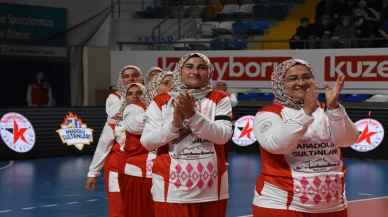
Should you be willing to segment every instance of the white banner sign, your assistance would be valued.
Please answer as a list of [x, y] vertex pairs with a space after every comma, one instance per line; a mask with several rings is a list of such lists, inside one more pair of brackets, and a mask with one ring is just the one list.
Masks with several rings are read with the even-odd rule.
[[[230, 88], [239, 88], [243, 89], [252, 88], [262, 89], [271, 92], [271, 75], [275, 67], [280, 63], [288, 59], [295, 58], [302, 59], [312, 64], [318, 84], [323, 91], [323, 81], [334, 82], [338, 74], [342, 75], [346, 77], [346, 82], [343, 93], [383, 93], [388, 94], [388, 49], [384, 48], [378, 49], [345, 49], [297, 50], [268, 50], [246, 51], [200, 51], [209, 57], [215, 69], [213, 76], [213, 80], [223, 80], [227, 81]], [[123, 66], [131, 64], [138, 66], [144, 71], [153, 66], [159, 66], [166, 70], [173, 70], [177, 61], [184, 55], [192, 51], [111, 51], [111, 84], [115, 86], [120, 71]]]

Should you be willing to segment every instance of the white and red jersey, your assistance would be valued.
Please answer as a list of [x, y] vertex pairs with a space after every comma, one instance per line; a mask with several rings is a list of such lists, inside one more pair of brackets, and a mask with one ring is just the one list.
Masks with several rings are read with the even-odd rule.
[[[94, 154], [93, 159], [89, 168], [88, 177], [96, 177], [100, 175], [100, 171], [102, 167], [103, 167], [108, 156], [112, 151], [119, 155], [121, 152], [119, 148], [124, 147], [126, 138], [126, 131], [121, 122], [114, 120], [110, 119], [105, 125], [102, 132]], [[117, 165], [112, 165], [113, 168], [117, 168]]]
[[106, 112], [108, 116], [108, 120], [118, 113], [122, 104], [124, 103], [125, 99], [125, 98], [120, 95], [117, 91], [113, 92], [108, 96], [108, 97], [106, 101]]
[[145, 149], [140, 142], [140, 138], [144, 128], [144, 119], [146, 108], [144, 104], [139, 101], [137, 101], [129, 105], [128, 105], [124, 111], [124, 118], [123, 125], [126, 130], [126, 139], [125, 146], [123, 146], [119, 163], [119, 171], [120, 173], [133, 176], [151, 178], [152, 176], [152, 169], [154, 161], [156, 157], [156, 152]]
[[345, 194], [344, 177], [346, 173], [346, 169], [342, 161], [341, 147], [347, 147], [353, 145], [359, 137], [359, 133], [356, 127], [349, 118], [342, 106], [334, 110], [325, 110], [321, 104], [311, 116], [305, 114], [303, 109], [298, 111], [278, 104], [272, 104], [259, 109], [254, 121], [253, 131], [260, 145], [262, 166], [261, 173], [257, 180], [253, 204], [260, 207], [278, 209], [291, 210], [309, 213], [324, 213], [344, 210], [348, 206]]
[[[194, 94], [197, 99], [201, 99], [198, 110], [188, 121], [189, 130], [182, 132], [179, 129], [172, 126], [174, 107], [173, 105], [174, 97], [168, 94], [161, 94], [155, 97], [148, 108], [146, 114], [146, 122], [141, 139], [142, 145], [149, 150], [157, 149], [157, 156], [153, 168], [152, 175], [153, 183], [152, 192], [154, 201], [174, 203], [193, 203], [222, 200], [228, 198], [228, 179], [224, 155], [224, 147], [221, 145], [226, 143], [232, 135], [231, 114], [231, 107], [228, 96], [224, 93], [220, 91], [205, 91], [198, 94]], [[173, 95], [177, 93], [170, 93]]]

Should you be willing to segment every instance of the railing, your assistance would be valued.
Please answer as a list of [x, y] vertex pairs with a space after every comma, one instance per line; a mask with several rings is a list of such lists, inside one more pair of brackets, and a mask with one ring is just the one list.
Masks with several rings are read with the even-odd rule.
[[[299, 49], [307, 49], [308, 42], [327, 42], [342, 41], [359, 42], [363, 41], [382, 42], [382, 47], [388, 47], [388, 38], [358, 38], [356, 39], [342, 39], [338, 40], [330, 39], [320, 39], [298, 40], [294, 41], [286, 40], [258, 40], [236, 41], [211, 41], [207, 42], [201, 41], [186, 41], [164, 42], [139, 42], [131, 41], [133, 42], [128, 41], [116, 42], [118, 46], [120, 51], [124, 51], [123, 46], [126, 45], [141, 45], [148, 46], [148, 50], [151, 51], [155, 50], [155, 45], [158, 45], [158, 50], [166, 50], [161, 48], [165, 45], [180, 44], [184, 44], [183, 48], [190, 47], [190, 44], [194, 45], [197, 44], [208, 44], [210, 50], [210, 44], [213, 43], [217, 44], [221, 44], [221, 50], [226, 49], [231, 42], [239, 44], [250, 44], [247, 46], [254, 46], [260, 45], [258, 50], [265, 50], [265, 44], [276, 43], [283, 43], [296, 42], [303, 43], [303, 47], [299, 47]], [[340, 47], [343, 48], [351, 48], [352, 43], [348, 43], [349, 47]], [[194, 50], [192, 49], [181, 49], [184, 50]], [[387, 42], [384, 44], [385, 40]], [[331, 47], [327, 49], [332, 49]]]
[[[176, 25], [178, 25], [177, 31], [176, 30], [173, 34], [177, 33], [175, 32], [178, 32], [178, 39], [180, 39], [182, 35], [181, 34], [181, 28], [184, 26], [189, 24], [192, 19], [196, 19], [194, 18], [189, 18], [189, 20], [182, 25], [181, 23], [182, 17], [180, 16], [178, 16], [177, 21], [165, 29], [164, 32], [161, 33], [161, 27], [165, 22], [171, 18], [174, 18], [174, 15], [180, 12], [183, 7], [189, 5], [193, 1], [189, 0], [187, 1], [181, 5], [176, 7], [174, 11], [170, 14], [163, 20], [153, 28], [151, 34], [153, 43], [156, 43], [155, 42], [155, 31], [159, 32], [158, 33], [157, 38], [159, 39], [163, 34]], [[158, 41], [157, 43], [159, 46], [160, 47], [161, 46], [161, 42]], [[152, 46], [152, 50], [154, 50], [154, 44]]]
[[[137, 0], [139, 1], [133, 0], [111, 0], [111, 4], [113, 5], [117, 3], [115, 7], [113, 8], [112, 13], [113, 18], [118, 18], [118, 19], [122, 18], [131, 17], [132, 19], [133, 13], [134, 14], [138, 14], [144, 17], [145, 9], [149, 6], [153, 6], [158, 4], [157, 2], [148, 0]], [[165, 5], [164, 7], [166, 8], [165, 13], [165, 18], [168, 14], [168, 10], [166, 9], [170, 9], [173, 7], [169, 5]], [[124, 16], [126, 15], [132, 15], [132, 16]]]

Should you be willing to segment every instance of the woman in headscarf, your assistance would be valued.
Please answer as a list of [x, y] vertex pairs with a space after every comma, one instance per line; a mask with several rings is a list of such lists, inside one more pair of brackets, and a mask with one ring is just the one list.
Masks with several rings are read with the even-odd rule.
[[211, 86], [212, 76], [212, 66], [210, 60], [201, 53], [191, 53], [181, 58], [174, 71], [173, 80], [173, 92], [158, 95], [151, 103], [146, 112], [147, 117], [141, 140], [142, 145], [148, 150], [158, 149], [152, 172], [152, 194], [155, 206], [155, 217], [204, 217], [208, 216], [217, 217], [225, 217], [228, 194], [227, 172], [225, 163], [223, 145], [228, 141], [232, 134], [231, 109], [229, 98], [225, 93], [218, 91], [213, 91]]
[[145, 112], [147, 107], [154, 97], [159, 94], [169, 92], [172, 87], [172, 72], [161, 72], [153, 77], [146, 87], [146, 91], [142, 95], [141, 100], [135, 101], [127, 106], [124, 112], [125, 116], [123, 124], [127, 132], [127, 138], [124, 148], [123, 146], [119, 164], [119, 184], [124, 207], [124, 217], [130, 217], [135, 216], [150, 217], [154, 216], [154, 206], [151, 192], [152, 182], [151, 178], [153, 161], [155, 160], [156, 155], [155, 151], [148, 151], [140, 144], [140, 139], [144, 126]]
[[144, 77], [144, 84], [147, 85], [149, 81], [150, 82], [153, 77], [154, 76], [163, 71], [160, 67], [155, 66], [151, 67], [146, 71], [146, 72], [143, 77]]
[[[232, 108], [232, 116], [233, 130], [234, 128], [234, 117], [233, 108], [237, 106], [238, 102], [236, 95], [230, 92], [228, 92], [227, 84], [225, 81], [221, 80], [220, 80], [216, 82], [216, 84], [215, 89], [218, 90], [225, 92], [229, 97]], [[226, 165], [229, 166], [229, 165], [228, 161], [227, 161], [230, 148], [233, 142], [231, 137], [230, 140], [226, 143], [224, 144], [224, 148]]]
[[104, 175], [106, 190], [108, 198], [108, 217], [123, 217], [124, 215], [121, 195], [118, 180], [118, 164], [121, 153], [120, 149], [125, 145], [126, 136], [125, 129], [122, 124], [123, 118], [123, 113], [126, 105], [140, 99], [141, 94], [133, 94], [129, 95], [128, 92], [135, 88], [144, 90], [144, 86], [137, 83], [130, 83], [119, 89], [121, 91], [120, 94], [126, 101], [119, 107], [119, 111], [110, 119], [106, 122], [101, 135], [87, 175], [86, 188], [89, 192], [93, 192], [96, 187], [97, 179], [96, 177], [100, 175], [100, 171], [104, 166]]
[[[108, 116], [108, 120], [118, 113], [119, 110], [121, 105], [125, 102], [125, 85], [131, 83], [141, 83], [142, 81], [142, 74], [141, 70], [137, 67], [132, 65], [130, 65], [123, 67], [123, 68], [120, 72], [120, 74], [117, 83], [117, 91], [114, 92], [109, 95], [106, 101], [106, 111]], [[124, 93], [124, 95], [123, 95], [119, 93]]]
[[347, 217], [347, 202], [344, 188], [346, 169], [342, 161], [341, 147], [348, 147], [356, 143], [359, 136], [358, 130], [348, 116], [343, 106], [338, 103], [338, 97], [343, 87], [345, 78], [339, 75], [332, 89], [325, 83], [327, 105], [319, 104], [318, 99], [318, 86], [311, 65], [303, 60], [291, 59], [279, 64], [272, 75], [272, 82], [275, 98], [273, 104], [261, 108], [256, 115], [253, 127], [253, 131], [260, 145], [262, 167], [260, 175], [257, 179], [253, 203], [253, 217], [277, 216], [282, 217], [297, 217], [301, 216], [316, 217]]

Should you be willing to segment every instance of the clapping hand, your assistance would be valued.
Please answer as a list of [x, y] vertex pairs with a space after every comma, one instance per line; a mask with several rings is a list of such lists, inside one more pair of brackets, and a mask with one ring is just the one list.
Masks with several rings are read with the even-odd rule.
[[329, 110], [333, 110], [337, 108], [339, 104], [338, 103], [338, 98], [342, 89], [344, 85], [344, 83], [345, 77], [338, 75], [337, 79], [335, 83], [331, 89], [329, 85], [326, 81], [324, 84], [324, 86], [326, 90], [326, 95], [325, 93], [328, 108]]
[[304, 99], [304, 104], [303, 109], [305, 113], [306, 114], [310, 116], [311, 116], [313, 112], [317, 109], [318, 91], [318, 85], [315, 80], [311, 85], [306, 91], [306, 93]]
[[178, 101], [179, 109], [182, 113], [186, 120], [187, 119], [191, 117], [195, 114], [195, 99], [193, 95], [186, 92], [182, 93], [180, 93], [178, 97]]

